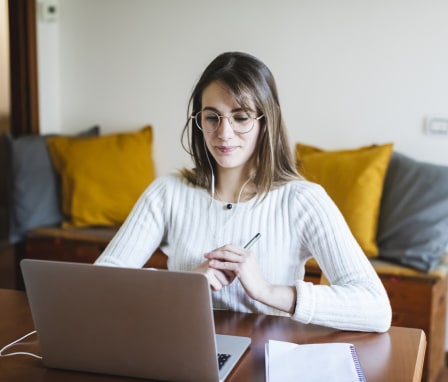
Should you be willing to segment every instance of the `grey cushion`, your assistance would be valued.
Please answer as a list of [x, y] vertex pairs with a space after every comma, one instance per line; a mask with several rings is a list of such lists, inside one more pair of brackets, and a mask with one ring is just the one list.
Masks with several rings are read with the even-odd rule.
[[[32, 135], [13, 138], [10, 134], [6, 134], [6, 149], [8, 153], [9, 171], [9, 193], [10, 217], [9, 238], [11, 243], [15, 243], [21, 240], [27, 231], [36, 227], [57, 225], [61, 223], [63, 219], [60, 203], [59, 186], [59, 181], [52, 164], [46, 142], [47, 136]], [[84, 131], [79, 135], [98, 135], [100, 130], [97, 125]]]
[[377, 239], [380, 253], [379, 258], [391, 261], [423, 271], [431, 271], [437, 266], [448, 245], [448, 167], [417, 161], [402, 154], [394, 152], [386, 175], [379, 217]]

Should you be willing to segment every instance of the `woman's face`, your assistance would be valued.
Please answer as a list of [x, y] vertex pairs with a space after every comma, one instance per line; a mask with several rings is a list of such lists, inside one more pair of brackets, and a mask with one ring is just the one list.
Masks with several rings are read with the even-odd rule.
[[[213, 156], [219, 169], [237, 169], [249, 171], [252, 169], [254, 156], [260, 131], [260, 120], [253, 120], [254, 124], [252, 129], [245, 133], [235, 132], [230, 123], [228, 118], [222, 117], [216, 131], [210, 131], [203, 129], [204, 138], [208, 149]], [[213, 112], [221, 116], [229, 116], [233, 114], [237, 120], [242, 109], [226, 86], [220, 82], [213, 82], [205, 88], [202, 94], [202, 114]], [[248, 113], [252, 117], [259, 117], [254, 106], [250, 105], [252, 110]]]

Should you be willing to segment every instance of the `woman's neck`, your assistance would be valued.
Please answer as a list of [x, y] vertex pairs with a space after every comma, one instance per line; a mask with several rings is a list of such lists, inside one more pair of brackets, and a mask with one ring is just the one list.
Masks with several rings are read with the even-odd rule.
[[251, 175], [247, 173], [245, 174], [242, 173], [238, 174], [228, 171], [221, 171], [218, 176], [216, 184], [215, 194], [215, 198], [225, 202], [236, 203], [251, 199], [256, 193], [256, 188]]

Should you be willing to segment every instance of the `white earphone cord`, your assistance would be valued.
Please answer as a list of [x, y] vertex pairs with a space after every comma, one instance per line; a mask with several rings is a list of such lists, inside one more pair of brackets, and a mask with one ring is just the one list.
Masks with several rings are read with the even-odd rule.
[[7, 350], [26, 338], [36, 333], [35, 329], [34, 331], [30, 332], [29, 333], [14, 341], [0, 349], [0, 357], [4, 357], [20, 355], [26, 355], [37, 358], [38, 359], [42, 359], [42, 357], [38, 355], [32, 353], [26, 352], [16, 352], [5, 354], [2, 353]]
[[[204, 139], [204, 143], [205, 151], [208, 163], [211, 170], [211, 194], [213, 200], [215, 197], [215, 180], [213, 168], [209, 157], [207, 148]], [[249, 177], [245, 182], [241, 188], [239, 192], [237, 201], [237, 205], [239, 204], [242, 193], [245, 187], [252, 178], [253, 177]]]
[[211, 194], [213, 200], [215, 196], [215, 181], [213, 167], [210, 160], [208, 153], [208, 150], [204, 139], [203, 141], [205, 150], [205, 152], [209, 166], [211, 170]]

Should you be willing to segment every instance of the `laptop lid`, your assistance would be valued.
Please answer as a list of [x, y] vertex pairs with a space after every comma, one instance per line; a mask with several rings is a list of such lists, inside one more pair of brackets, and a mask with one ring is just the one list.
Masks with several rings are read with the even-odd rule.
[[[49, 367], [160, 380], [181, 381], [215, 381], [224, 379], [250, 344], [250, 338], [231, 336], [215, 336], [210, 289], [206, 276], [201, 273], [107, 267], [88, 264], [25, 259], [20, 263], [34, 323], [36, 328], [44, 364]], [[218, 372], [217, 352], [232, 352], [227, 365]], [[219, 350], [217, 340], [226, 343], [227, 349]]]

